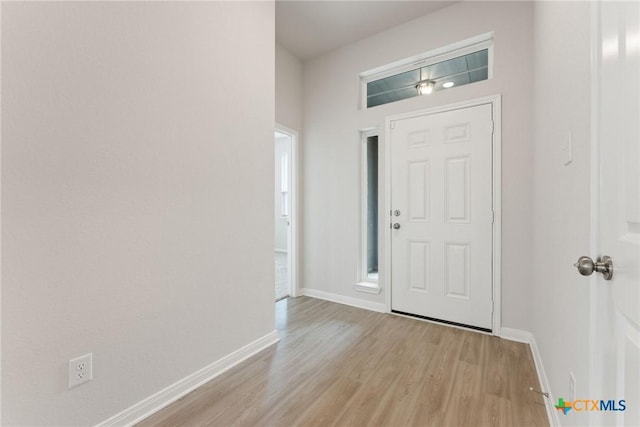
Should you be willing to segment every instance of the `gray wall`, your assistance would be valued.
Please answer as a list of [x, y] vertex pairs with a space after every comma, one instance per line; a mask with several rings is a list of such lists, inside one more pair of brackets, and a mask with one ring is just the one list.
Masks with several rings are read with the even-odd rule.
[[[299, 170], [301, 153], [304, 149], [303, 120], [303, 104], [302, 100], [303, 94], [303, 66], [301, 61], [280, 45], [276, 43], [275, 50], [275, 112], [276, 122], [298, 132], [297, 145], [297, 153], [293, 153], [291, 161], [295, 162], [296, 169]], [[304, 196], [301, 191], [301, 175], [299, 171], [294, 178], [298, 180], [296, 207], [298, 213], [296, 219], [298, 232], [294, 243], [299, 249], [301, 239], [300, 224], [303, 220], [300, 210], [301, 200]], [[294, 271], [295, 276], [294, 281], [300, 286], [299, 268], [303, 261], [298, 253], [298, 267]]]
[[[273, 235], [274, 9], [271, 3], [197, 2], [102, 2], [2, 3], [2, 425], [93, 425], [274, 330], [273, 287]], [[67, 391], [67, 360], [93, 351], [94, 380]]]
[[[360, 130], [375, 126], [383, 129], [385, 116], [501, 93], [503, 102], [502, 153], [502, 312], [503, 326], [528, 330], [531, 286], [531, 275], [522, 273], [530, 270], [532, 211], [531, 199], [532, 183], [531, 98], [532, 68], [532, 4], [528, 2], [460, 2], [304, 63], [304, 148], [302, 169], [303, 177], [303, 213], [302, 282], [306, 288], [383, 303], [388, 289], [381, 279], [383, 289], [381, 295], [370, 295], [356, 292], [359, 233]], [[494, 77], [489, 80], [365, 110], [359, 110], [359, 73], [491, 31], [495, 32]]]
[[[578, 274], [572, 265], [579, 256], [590, 254], [590, 108], [590, 2], [536, 2], [535, 6], [534, 95], [533, 216], [533, 265], [545, 267], [532, 269], [531, 330], [537, 341], [551, 389], [556, 399], [562, 397], [569, 399], [569, 371], [576, 376], [576, 397], [589, 396], [588, 357], [589, 299], [588, 280]], [[587, 414], [572, 411], [572, 416], [560, 417], [564, 425], [587, 425]], [[569, 132], [573, 135], [573, 163], [566, 166], [562, 147], [566, 144]], [[572, 333], [558, 333], [559, 328]]]
[[276, 43], [275, 48], [275, 65], [276, 69], [275, 76], [275, 108], [276, 122], [283, 125], [300, 132], [302, 131], [302, 95], [303, 91], [302, 78], [303, 63], [283, 47]]

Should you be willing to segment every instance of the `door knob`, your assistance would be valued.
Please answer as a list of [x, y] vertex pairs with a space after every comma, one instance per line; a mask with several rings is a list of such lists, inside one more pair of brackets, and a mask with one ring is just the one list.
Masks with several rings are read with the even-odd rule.
[[590, 275], [595, 271], [603, 274], [605, 280], [611, 280], [613, 275], [613, 263], [611, 258], [607, 256], [598, 257], [595, 263], [593, 261], [590, 257], [586, 256], [581, 256], [578, 260], [574, 265], [578, 270], [581, 275], [586, 276]]
[[398, 229], [400, 229], [400, 224], [398, 223], [394, 223], [392, 227], [397, 230]]

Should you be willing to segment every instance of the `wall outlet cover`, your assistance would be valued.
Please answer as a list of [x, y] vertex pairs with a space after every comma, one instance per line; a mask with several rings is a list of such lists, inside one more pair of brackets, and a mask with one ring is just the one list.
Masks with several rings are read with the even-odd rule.
[[92, 380], [92, 353], [89, 353], [82, 356], [69, 360], [68, 373], [68, 388], [70, 389], [86, 382]]

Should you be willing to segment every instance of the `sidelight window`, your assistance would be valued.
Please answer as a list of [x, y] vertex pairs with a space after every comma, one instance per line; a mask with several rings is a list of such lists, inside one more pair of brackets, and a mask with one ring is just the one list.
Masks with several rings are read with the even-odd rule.
[[378, 240], [379, 230], [379, 201], [378, 197], [380, 184], [379, 175], [379, 151], [377, 131], [362, 132], [361, 147], [361, 214], [360, 218], [361, 226], [360, 262], [359, 283], [355, 286], [358, 291], [373, 293], [379, 293], [378, 280], [379, 250]]

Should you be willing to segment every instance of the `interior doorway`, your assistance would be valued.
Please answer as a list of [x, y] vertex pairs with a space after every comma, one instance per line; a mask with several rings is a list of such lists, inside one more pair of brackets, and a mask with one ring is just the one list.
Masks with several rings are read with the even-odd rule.
[[297, 296], [296, 287], [296, 219], [296, 154], [297, 132], [277, 124], [274, 134], [274, 240], [275, 290], [275, 301], [291, 296]]

